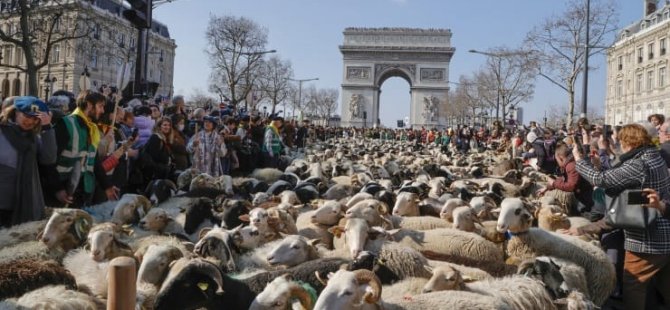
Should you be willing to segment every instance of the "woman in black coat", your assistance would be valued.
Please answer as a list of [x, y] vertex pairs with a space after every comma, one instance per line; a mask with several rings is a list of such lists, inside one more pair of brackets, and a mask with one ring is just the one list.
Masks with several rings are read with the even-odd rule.
[[167, 179], [171, 178], [174, 165], [173, 155], [171, 142], [173, 133], [171, 118], [164, 117], [159, 120], [154, 127], [152, 134], [144, 147], [142, 158], [142, 164], [145, 181], [149, 181], [159, 179]]

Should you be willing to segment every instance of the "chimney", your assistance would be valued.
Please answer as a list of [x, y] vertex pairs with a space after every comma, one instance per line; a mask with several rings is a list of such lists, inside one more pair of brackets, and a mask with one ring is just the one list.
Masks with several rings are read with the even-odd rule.
[[644, 17], [648, 16], [653, 13], [656, 12], [658, 0], [644, 0], [644, 13], [645, 13]]

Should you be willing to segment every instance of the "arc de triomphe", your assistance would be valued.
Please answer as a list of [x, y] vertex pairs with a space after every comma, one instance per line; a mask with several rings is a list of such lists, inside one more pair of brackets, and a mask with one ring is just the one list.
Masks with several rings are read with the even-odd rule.
[[379, 28], [378, 28], [346, 28], [344, 32], [344, 44], [339, 47], [343, 57], [342, 110], [342, 126], [371, 127], [379, 123], [379, 113], [380, 87], [389, 77], [401, 77], [409, 83], [411, 95], [410, 112], [410, 125], [415, 128], [423, 126], [427, 128], [442, 127], [446, 122], [444, 112], [447, 102], [449, 74], [449, 63], [455, 51], [450, 42], [452, 34], [448, 29]]

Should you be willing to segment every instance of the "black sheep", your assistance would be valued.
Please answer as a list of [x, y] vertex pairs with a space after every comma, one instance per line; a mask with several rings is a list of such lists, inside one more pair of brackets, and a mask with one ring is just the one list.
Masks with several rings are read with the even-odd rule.
[[322, 258], [306, 262], [288, 269], [266, 272], [258, 274], [242, 281], [247, 284], [249, 288], [257, 294], [263, 291], [268, 283], [280, 276], [286, 274], [290, 274], [297, 281], [301, 281], [311, 285], [319, 294], [325, 288], [324, 284], [320, 282], [316, 275], [317, 270], [322, 276], [324, 276], [331, 272], [335, 272], [340, 269], [343, 265], [347, 265], [352, 264], [350, 260], [339, 258]]
[[26, 293], [48, 285], [64, 285], [70, 289], [77, 289], [75, 278], [63, 267], [54, 261], [44, 261], [28, 259], [22, 259], [6, 263], [0, 264], [0, 300], [21, 296]]
[[401, 278], [385, 265], [383, 260], [381, 260], [374, 254], [368, 251], [362, 251], [347, 268], [347, 270], [352, 271], [356, 270], [363, 269], [369, 270], [374, 272], [380, 280], [382, 284], [391, 284], [401, 280]]
[[246, 223], [240, 220], [240, 216], [249, 213], [249, 210], [254, 207], [247, 201], [234, 199], [230, 199], [223, 202], [223, 211], [219, 215], [219, 216], [225, 227], [231, 229]]
[[211, 199], [205, 198], [198, 198], [194, 203], [190, 205], [185, 208], [185, 214], [184, 231], [188, 234], [194, 233], [201, 223], [208, 219], [215, 224], [221, 225], [221, 218], [215, 217], [212, 211], [213, 203]]
[[225, 274], [216, 266], [212, 263], [200, 258], [190, 260], [182, 257], [171, 268], [168, 276], [171, 280], [163, 285], [156, 297], [153, 309], [160, 310], [186, 310], [203, 308], [210, 309], [248, 309], [257, 294], [250, 290], [248, 285]]

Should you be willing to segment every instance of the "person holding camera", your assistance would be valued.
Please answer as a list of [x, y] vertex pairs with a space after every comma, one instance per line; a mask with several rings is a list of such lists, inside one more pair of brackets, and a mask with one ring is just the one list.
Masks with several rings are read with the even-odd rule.
[[[662, 217], [657, 219], [652, 228], [646, 230], [634, 229], [624, 229], [625, 238], [624, 245], [625, 250], [623, 284], [624, 303], [626, 309], [645, 309], [647, 298], [654, 296], [656, 290], [661, 293], [666, 303], [670, 303], [670, 215], [665, 206], [670, 203], [670, 178], [667, 167], [657, 148], [653, 146], [650, 135], [642, 125], [636, 124], [630, 124], [623, 127], [618, 135], [622, 151], [617, 164], [605, 171], [597, 171], [585, 156], [583, 150], [575, 145], [573, 149], [573, 155], [577, 164], [577, 170], [579, 174], [593, 185], [604, 189], [606, 194], [611, 197], [616, 197], [626, 189], [645, 189], [647, 197], [654, 200], [643, 207], [655, 208], [661, 210]], [[655, 289], [649, 287], [653, 284]]]

